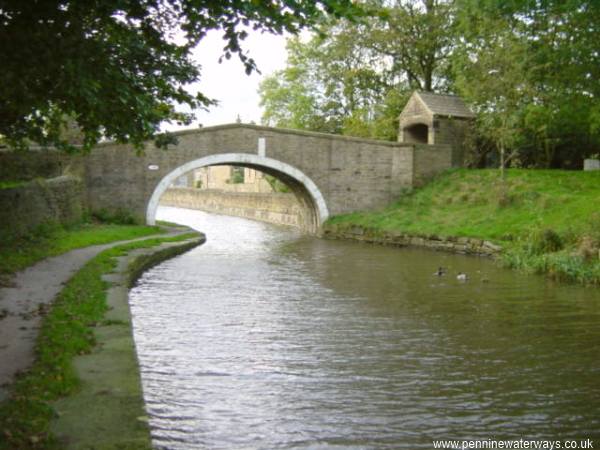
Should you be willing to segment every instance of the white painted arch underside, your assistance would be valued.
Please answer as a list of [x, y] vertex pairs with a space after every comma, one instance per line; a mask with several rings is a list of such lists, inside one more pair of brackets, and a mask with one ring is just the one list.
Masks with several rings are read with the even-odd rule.
[[202, 167], [214, 165], [248, 164], [261, 167], [272, 169], [284, 174], [294, 179], [303, 185], [306, 189], [313, 201], [318, 215], [319, 224], [322, 224], [329, 216], [328, 209], [324, 197], [314, 182], [301, 171], [292, 166], [277, 160], [263, 156], [244, 153], [226, 153], [207, 156], [199, 159], [193, 160], [177, 168], [169, 173], [162, 179], [154, 190], [147, 207], [146, 218], [147, 225], [155, 225], [156, 212], [161, 196], [176, 179], [188, 172]]

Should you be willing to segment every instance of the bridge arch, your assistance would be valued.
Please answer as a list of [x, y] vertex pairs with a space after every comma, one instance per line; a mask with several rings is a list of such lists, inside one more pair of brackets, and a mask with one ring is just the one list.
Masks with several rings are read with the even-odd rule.
[[156, 213], [161, 196], [175, 180], [189, 171], [203, 167], [218, 165], [236, 165], [256, 169], [277, 177], [288, 185], [306, 211], [303, 228], [312, 233], [316, 233], [321, 225], [329, 216], [329, 211], [323, 195], [315, 183], [306, 175], [295, 167], [272, 158], [246, 153], [225, 153], [211, 155], [190, 161], [173, 170], [163, 177], [154, 190], [147, 205], [146, 214], [146, 223], [154, 226]]

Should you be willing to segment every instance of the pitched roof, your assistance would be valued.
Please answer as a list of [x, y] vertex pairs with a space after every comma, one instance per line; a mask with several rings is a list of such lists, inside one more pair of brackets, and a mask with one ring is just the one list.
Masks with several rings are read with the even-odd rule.
[[460, 97], [452, 95], [438, 94], [427, 92], [416, 92], [412, 95], [417, 95], [422, 101], [432, 114], [436, 115], [469, 118], [475, 117], [475, 114], [471, 112]]

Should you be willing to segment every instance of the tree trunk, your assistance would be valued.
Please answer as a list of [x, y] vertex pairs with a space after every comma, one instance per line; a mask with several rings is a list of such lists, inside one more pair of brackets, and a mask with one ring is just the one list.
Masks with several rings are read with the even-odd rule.
[[505, 180], [505, 149], [503, 141], [501, 139], [500, 144], [500, 165], [501, 179], [503, 183]]

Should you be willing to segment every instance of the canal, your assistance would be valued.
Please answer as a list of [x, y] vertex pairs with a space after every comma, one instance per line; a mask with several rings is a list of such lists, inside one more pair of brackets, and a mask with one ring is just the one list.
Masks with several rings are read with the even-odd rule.
[[[412, 249], [396, 249], [356, 243], [323, 240], [301, 235], [293, 230], [247, 220], [161, 206], [158, 219], [186, 224], [206, 233], [208, 243], [146, 272], [130, 295], [137, 349], [154, 446], [160, 449], [430, 449], [435, 439], [594, 439], [600, 440], [600, 290], [559, 284], [537, 277], [498, 268], [491, 260]], [[455, 279], [458, 272], [468, 273], [467, 283]], [[448, 274], [440, 277], [433, 274], [442, 265]]]

